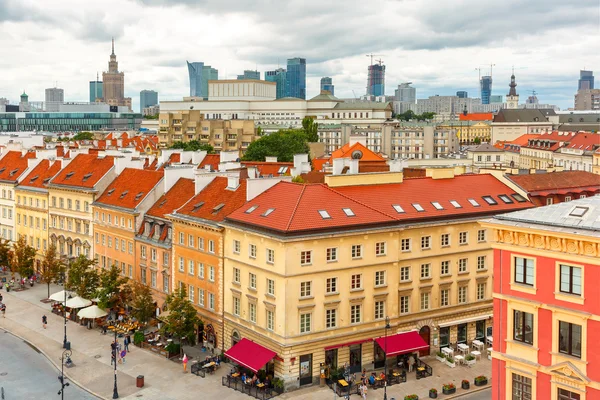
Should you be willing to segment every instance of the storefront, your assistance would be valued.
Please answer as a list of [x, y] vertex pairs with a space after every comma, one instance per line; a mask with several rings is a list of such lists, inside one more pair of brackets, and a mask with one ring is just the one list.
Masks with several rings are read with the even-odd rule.
[[277, 356], [275, 352], [264, 347], [246, 338], [242, 338], [241, 340], [225, 352], [225, 356], [242, 367], [247, 368], [254, 372], [264, 368], [269, 363]]
[[476, 339], [485, 342], [487, 336], [491, 336], [492, 315], [484, 315], [453, 321], [446, 322], [439, 324], [439, 348], [454, 346], [457, 344], [468, 344]]

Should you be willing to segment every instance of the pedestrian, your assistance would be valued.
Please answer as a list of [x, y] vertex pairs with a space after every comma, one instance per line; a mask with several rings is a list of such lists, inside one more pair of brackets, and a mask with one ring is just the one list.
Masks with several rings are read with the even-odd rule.
[[44, 314], [42, 317], [42, 324], [44, 329], [46, 329], [47, 323], [47, 316]]
[[363, 383], [360, 387], [360, 394], [363, 399], [364, 400], [368, 399], [367, 398], [367, 385]]
[[123, 349], [120, 354], [121, 359], [123, 364], [125, 363], [125, 358], [127, 354], [126, 350], [124, 349]]
[[409, 360], [408, 358], [409, 372], [411, 372], [413, 371], [413, 367], [415, 363], [415, 359], [414, 359], [413, 355], [410, 355]]
[[0, 306], [0, 309], [2, 313], [3, 318], [5, 318], [6, 306], [3, 302]]
[[[1, 293], [0, 294], [0, 304], [3, 300], [3, 297]], [[2, 284], [0, 281], [0, 290], [2, 288]]]
[[187, 368], [188, 358], [186, 354], [184, 352], [184, 356], [182, 360], [183, 365], [184, 373], [187, 372]]
[[125, 349], [128, 353], [130, 351], [129, 349], [129, 345], [131, 341], [131, 338], [129, 334], [125, 337], [124, 342]]

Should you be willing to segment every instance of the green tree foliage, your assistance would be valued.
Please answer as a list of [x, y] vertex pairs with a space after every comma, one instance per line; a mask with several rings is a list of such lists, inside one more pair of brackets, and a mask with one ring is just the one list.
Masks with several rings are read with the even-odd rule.
[[264, 135], [265, 134], [263, 129], [260, 126], [256, 128], [256, 136], [260, 136], [259, 137]]
[[144, 322], [149, 322], [150, 318], [154, 315], [155, 311], [154, 299], [153, 299], [151, 291], [149, 287], [139, 282], [133, 282], [132, 287], [132, 304], [131, 302], [133, 316], [139, 321]]
[[306, 135], [303, 130], [288, 129], [286, 130], [281, 130], [275, 133], [269, 135], [263, 136], [250, 144], [243, 158], [246, 161], [264, 161], [267, 156], [276, 156], [278, 161], [283, 162], [293, 162], [293, 157], [295, 154], [308, 153], [309, 149]]
[[97, 296], [99, 300], [99, 306], [102, 308], [114, 308], [118, 306], [123, 306], [127, 300], [127, 291], [124, 290], [127, 279], [120, 274], [121, 270], [118, 266], [113, 264], [110, 268], [101, 270], [100, 275], [100, 287], [97, 292]]
[[67, 290], [74, 291], [80, 296], [87, 299], [95, 298], [96, 296], [100, 281], [100, 276], [95, 268], [95, 260], [90, 260], [82, 254], [80, 256], [69, 262], [67, 270], [68, 278], [65, 286]]
[[7, 266], [14, 274], [14, 269], [13, 269], [11, 264], [12, 260], [12, 252], [9, 239], [7, 240], [0, 238], [0, 266]]
[[203, 144], [196, 140], [192, 140], [188, 142], [176, 141], [168, 148], [173, 149], [181, 149], [185, 151], [205, 151], [210, 154], [214, 153], [214, 147], [208, 144]]
[[435, 117], [435, 113], [431, 112], [425, 112], [422, 114], [415, 114], [412, 110], [408, 110], [405, 112], [400, 114], [396, 114], [395, 117], [399, 120], [409, 121], [412, 120], [422, 121], [431, 120]]
[[481, 144], [481, 139], [478, 137], [476, 137], [473, 142], [475, 143], [473, 144]]
[[177, 339], [186, 338], [191, 345], [195, 345], [196, 335], [196, 326], [201, 322], [195, 309], [188, 299], [186, 291], [184, 287], [177, 289], [167, 297], [166, 302], [169, 313], [163, 320], [164, 324], [161, 329], [162, 334], [169, 334]]
[[308, 116], [303, 118], [302, 123], [303, 128], [307, 138], [308, 142], [318, 142], [318, 126], [319, 124], [315, 122], [313, 117], [308, 117]]
[[48, 248], [44, 255], [44, 259], [41, 264], [40, 277], [41, 282], [47, 284], [48, 298], [50, 295], [50, 284], [55, 283], [59, 280], [63, 273], [65, 268], [59, 257], [57, 256], [56, 247], [53, 243]]
[[143, 118], [147, 120], [157, 120], [159, 118], [159, 114], [154, 114], [152, 115], [145, 115]]
[[32, 247], [27, 244], [25, 237], [23, 234], [14, 245], [12, 256], [12, 264], [14, 271], [18, 272], [21, 277], [28, 277], [33, 275], [34, 271], [33, 267], [34, 263], [34, 259], [36, 254], [36, 250]]
[[80, 132], [75, 135], [74, 134], [73, 140], [93, 140], [94, 138], [94, 134], [91, 132]]
[[299, 175], [294, 177], [293, 176], [292, 182], [297, 183], [303, 183], [305, 182], [303, 178]]

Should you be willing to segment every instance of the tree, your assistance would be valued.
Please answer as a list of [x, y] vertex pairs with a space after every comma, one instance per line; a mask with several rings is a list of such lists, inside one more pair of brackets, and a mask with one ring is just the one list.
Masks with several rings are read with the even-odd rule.
[[314, 117], [311, 117], [307, 116], [303, 118], [302, 123], [303, 128], [307, 138], [308, 142], [318, 142], [319, 138], [318, 137], [318, 123], [314, 122]]
[[303, 178], [299, 175], [294, 177], [293, 176], [292, 182], [297, 183], [303, 183], [305, 182]]
[[67, 271], [68, 277], [65, 287], [68, 290], [76, 292], [78, 295], [87, 299], [93, 299], [96, 295], [100, 280], [99, 274], [94, 267], [96, 262], [87, 258], [83, 255], [80, 256], [69, 262]]
[[424, 113], [420, 115], [419, 120], [431, 120], [434, 118], [435, 114], [434, 112], [424, 112]]
[[157, 120], [159, 118], [159, 114], [154, 114], [152, 115], [145, 115], [143, 118], [147, 120]]
[[148, 322], [155, 312], [154, 300], [150, 288], [146, 285], [139, 282], [133, 282], [132, 287], [132, 291], [133, 297], [131, 305], [132, 305], [132, 315], [139, 321], [144, 322]]
[[475, 143], [473, 144], [481, 144], [481, 139], [478, 137], [476, 137], [473, 142]]
[[173, 149], [181, 149], [185, 151], [205, 151], [210, 154], [214, 153], [214, 147], [208, 144], [201, 143], [197, 140], [192, 140], [188, 142], [176, 141], [168, 148]]
[[161, 329], [162, 334], [169, 334], [179, 340], [185, 337], [190, 345], [194, 345], [196, 338], [196, 326], [201, 322], [195, 309], [188, 299], [185, 287], [177, 289], [167, 297], [166, 302], [169, 313], [163, 320], [164, 324]]
[[108, 308], [112, 309], [125, 303], [127, 299], [126, 293], [121, 293], [128, 279], [120, 275], [121, 271], [119, 267], [114, 263], [110, 268], [101, 270], [100, 275], [100, 289], [98, 290], [96, 295], [99, 300], [99, 306], [102, 308]]
[[0, 266], [4, 266], [8, 267], [14, 274], [14, 271], [11, 264], [12, 256], [12, 252], [9, 239], [7, 240], [0, 238]]
[[48, 248], [44, 255], [44, 260], [42, 261], [41, 268], [40, 272], [41, 276], [40, 278], [41, 282], [47, 284], [48, 298], [50, 295], [50, 284], [58, 281], [64, 272], [65, 267], [61, 261], [57, 256], [56, 250], [56, 246], [52, 243]]
[[263, 129], [260, 126], [256, 128], [256, 136], [259, 136], [260, 137], [264, 135], [265, 134]]
[[304, 154], [309, 153], [307, 138], [303, 130], [291, 129], [281, 130], [275, 133], [261, 137], [250, 144], [243, 158], [246, 161], [264, 161], [267, 156], [276, 156], [278, 161], [283, 162], [293, 162], [293, 156], [296, 154]]
[[94, 134], [91, 132], [86, 132], [80, 132], [76, 134], [73, 136], [73, 140], [93, 140], [94, 138]]
[[397, 114], [397, 118], [400, 120], [410, 121], [410, 120], [415, 118], [415, 114], [412, 110], [408, 110], [403, 113], [399, 114]]
[[12, 254], [12, 263], [14, 271], [18, 272], [21, 278], [32, 276], [34, 272], [33, 266], [36, 253], [35, 249], [27, 244], [26, 240], [25, 235], [22, 235], [15, 244]]

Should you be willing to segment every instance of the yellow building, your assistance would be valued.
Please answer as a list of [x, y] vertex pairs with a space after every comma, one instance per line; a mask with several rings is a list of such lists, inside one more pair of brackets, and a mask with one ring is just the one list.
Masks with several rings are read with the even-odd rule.
[[36, 267], [38, 267], [48, 246], [49, 233], [48, 214], [48, 190], [46, 186], [52, 177], [54, 177], [60, 170], [62, 164], [60, 160], [45, 160], [40, 162], [21, 182], [15, 189], [16, 203], [16, 212], [17, 218], [16, 229], [18, 237], [25, 236], [28, 244], [36, 249]]
[[91, 258], [93, 254], [92, 217], [92, 204], [116, 176], [116, 158], [111, 156], [100, 156], [93, 154], [79, 154], [72, 160], [63, 160], [66, 164], [58, 174], [48, 182], [48, 187], [50, 228], [49, 233], [50, 240], [56, 245], [58, 254], [67, 257], [76, 257], [83, 254]]
[[596, 174], [600, 174], [600, 149], [598, 149], [594, 152], [593, 157], [593, 159], [592, 172]]
[[[415, 330], [419, 332], [421, 354], [426, 355], [450, 344], [469, 343], [475, 338], [484, 339], [492, 323], [491, 251], [486, 231], [475, 222], [478, 216], [531, 207], [530, 203], [490, 175], [466, 175], [454, 177], [450, 170], [437, 170], [427, 178], [403, 180], [401, 173], [389, 173], [327, 176], [325, 185], [307, 185], [279, 183], [228, 216], [225, 221], [224, 282], [225, 349], [245, 338], [278, 354], [267, 367], [290, 388], [312, 383], [319, 376], [321, 363], [332, 369], [349, 363], [352, 371], [382, 367], [386, 359], [383, 349], [372, 340], [384, 336], [386, 316], [391, 319], [391, 336], [399, 338]], [[411, 350], [399, 349], [392, 354], [407, 354]], [[390, 364], [400, 361], [387, 357]]]
[[489, 121], [448, 121], [437, 125], [443, 129], [456, 129], [457, 137], [461, 144], [474, 144], [477, 138], [481, 144], [481, 142], [490, 142], [491, 136], [491, 125]]
[[195, 139], [203, 144], [208, 144], [214, 147], [216, 152], [239, 150], [241, 155], [246, 150], [250, 143], [257, 139], [254, 121], [250, 120], [239, 120], [205, 119], [205, 115], [199, 110], [185, 110], [177, 111], [161, 112], [159, 116], [159, 140], [161, 145], [169, 146], [174, 142], [179, 141], [188, 142]]

